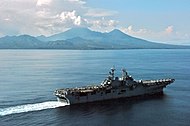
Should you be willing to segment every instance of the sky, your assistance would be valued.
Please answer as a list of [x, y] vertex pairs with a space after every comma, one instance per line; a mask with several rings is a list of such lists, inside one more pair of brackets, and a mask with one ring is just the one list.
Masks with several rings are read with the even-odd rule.
[[34, 36], [44, 35], [47, 36], [62, 32], [74, 27], [85, 27], [95, 31], [104, 32], [108, 32], [114, 29], [118, 29], [124, 32], [129, 35], [140, 38], [156, 42], [171, 44], [175, 44], [190, 45], [190, 0], [0, 0], [0, 37], [8, 35], [19, 35], [26, 34]]

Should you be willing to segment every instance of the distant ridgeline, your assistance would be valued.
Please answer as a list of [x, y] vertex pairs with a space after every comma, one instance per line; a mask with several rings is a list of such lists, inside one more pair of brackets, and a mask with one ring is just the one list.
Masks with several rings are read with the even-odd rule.
[[0, 49], [177, 49], [181, 49], [190, 48], [190, 46], [173, 45], [157, 43], [152, 42], [137, 38], [128, 35], [116, 29], [108, 33], [104, 33], [92, 31], [86, 28], [73, 28], [69, 30], [58, 34], [53, 35], [48, 37], [42, 36], [35, 37], [27, 35], [13, 36], [7, 36], [0, 38]]

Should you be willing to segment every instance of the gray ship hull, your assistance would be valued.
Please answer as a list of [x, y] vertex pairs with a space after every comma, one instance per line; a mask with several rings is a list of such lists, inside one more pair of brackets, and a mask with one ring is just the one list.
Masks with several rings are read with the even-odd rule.
[[88, 93], [84, 96], [74, 95], [61, 95], [57, 94], [56, 96], [57, 96], [59, 101], [67, 102], [71, 104], [85, 103], [99, 101], [115, 99], [122, 98], [127, 98], [139, 96], [148, 95], [161, 94], [163, 93], [163, 89], [166, 85], [164, 83], [163, 85], [145, 86], [139, 85], [135, 87], [127, 87], [127, 85], [124, 89], [124, 87], [116, 89], [111, 89], [103, 91], [98, 91], [94, 94], [90, 93]]
[[[174, 79], [166, 79], [156, 80], [134, 81], [132, 77], [126, 75], [121, 78], [116, 77], [116, 78], [110, 77], [104, 81], [99, 85], [93, 86], [87, 86], [79, 88], [73, 88], [59, 89], [55, 91], [55, 94], [60, 102], [67, 102], [71, 104], [87, 103], [90, 102], [101, 101], [114, 99], [123, 98], [129, 98], [134, 97], [147, 95], [162, 94], [163, 92], [163, 88], [164, 88], [169, 84], [174, 82]], [[113, 75], [113, 72], [109, 74]]]

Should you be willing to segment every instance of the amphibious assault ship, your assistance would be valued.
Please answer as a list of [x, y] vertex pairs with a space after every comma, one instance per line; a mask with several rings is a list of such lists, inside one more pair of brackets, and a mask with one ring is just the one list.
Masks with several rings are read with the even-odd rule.
[[161, 94], [163, 93], [163, 88], [165, 88], [168, 84], [172, 83], [176, 80], [175, 79], [166, 78], [168, 79], [149, 80], [134, 80], [132, 76], [128, 75], [127, 71], [124, 68], [122, 71], [122, 75], [120, 78], [114, 76], [115, 69], [111, 67], [111, 71], [110, 71], [108, 76], [101, 84], [97, 85], [93, 85], [75, 88], [67, 88], [59, 89], [55, 91], [55, 95], [57, 96], [58, 101], [65, 102], [72, 104], [85, 103], [99, 101], [115, 99], [122, 98], [126, 98], [140, 96], [148, 95]]

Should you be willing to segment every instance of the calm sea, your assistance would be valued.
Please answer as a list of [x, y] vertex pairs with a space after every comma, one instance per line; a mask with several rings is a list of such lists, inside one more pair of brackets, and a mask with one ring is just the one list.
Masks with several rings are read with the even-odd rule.
[[[132, 50], [0, 50], [0, 126], [73, 126], [98, 125], [107, 126], [138, 126], [142, 125], [149, 126], [190, 126], [190, 50], [171, 49], [153, 50], [141, 49], [137, 50]], [[154, 97], [142, 99], [126, 100], [117, 100], [106, 102], [70, 106], [64, 103], [60, 103], [56, 101], [56, 98], [53, 94], [54, 90], [58, 88], [69, 87], [77, 87], [92, 84], [100, 83], [107, 76], [108, 72], [114, 64], [117, 74], [120, 77], [122, 68], [126, 68], [131, 75], [136, 79], [147, 79], [174, 78], [177, 80], [165, 89], [163, 96]]]

